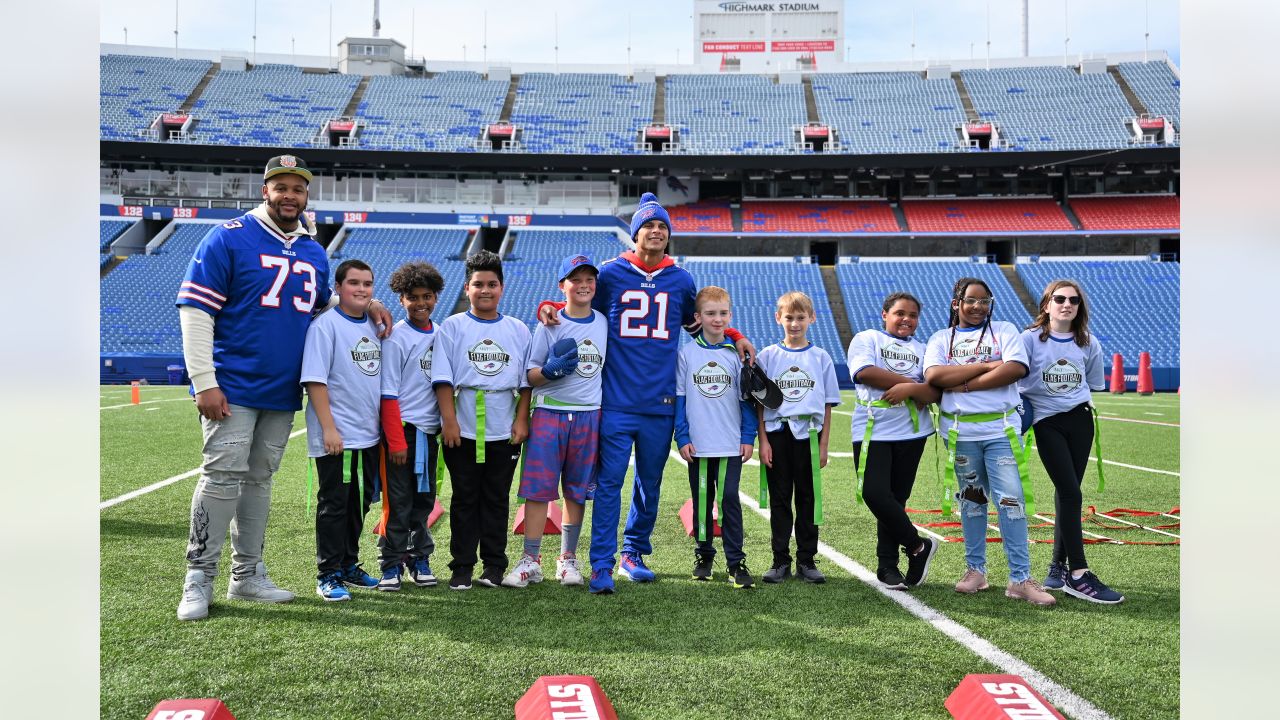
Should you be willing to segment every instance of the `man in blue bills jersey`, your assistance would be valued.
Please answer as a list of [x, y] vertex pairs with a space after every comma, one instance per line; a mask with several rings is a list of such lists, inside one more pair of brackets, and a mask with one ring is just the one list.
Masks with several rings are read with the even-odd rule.
[[[305, 214], [311, 172], [298, 156], [284, 155], [271, 158], [264, 171], [263, 203], [249, 212], [210, 231], [197, 247], [177, 294], [184, 356], [201, 418], [203, 441], [201, 474], [192, 499], [186, 573], [182, 598], [177, 613], [181, 621], [206, 617], [223, 544], [229, 529], [233, 551], [228, 598], [261, 602], [288, 602], [294, 594], [275, 586], [267, 576], [262, 557], [272, 479], [283, 454], [301, 398], [300, 376], [304, 342], [312, 315], [329, 307], [331, 296], [327, 251], [314, 239], [315, 225]], [[380, 303], [369, 311], [387, 329], [391, 318]]]
[[[620, 518], [621, 490], [634, 445], [636, 470], [631, 505], [625, 528], [619, 572], [634, 582], [653, 581], [655, 576], [642, 559], [653, 551], [650, 538], [657, 515], [660, 486], [674, 431], [676, 369], [680, 328], [695, 332], [694, 301], [697, 288], [692, 276], [665, 253], [671, 233], [670, 217], [652, 193], [644, 193], [629, 226], [635, 249], [600, 264], [593, 307], [607, 317], [609, 358], [603, 369], [599, 480], [593, 501], [590, 558], [593, 573], [588, 587], [592, 593], [611, 593], [614, 589], [612, 574], [617, 553], [617, 526]], [[728, 328], [724, 334], [750, 357], [756, 350], [739, 332]], [[545, 302], [538, 315], [544, 319], [554, 314]]]

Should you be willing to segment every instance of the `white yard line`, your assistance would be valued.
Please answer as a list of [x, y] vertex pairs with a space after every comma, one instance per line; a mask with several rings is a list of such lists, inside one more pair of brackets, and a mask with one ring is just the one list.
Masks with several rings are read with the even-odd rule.
[[[883, 587], [870, 570], [820, 540], [819, 553], [841, 568], [982, 659], [995, 666], [1005, 673], [1018, 675], [1069, 716], [1086, 720], [1110, 720], [1110, 715], [1064, 686], [1060, 685], [1024, 661], [1005, 651], [921, 601], [910, 593]], [[751, 496], [739, 492], [742, 504], [768, 520], [769, 510], [762, 510]]]
[[1154, 528], [1145, 526], [1131, 522], [1099, 512], [1095, 511], [1095, 515], [1124, 524], [1177, 539], [1181, 539], [1179, 535]]
[[[1111, 543], [1123, 545], [1124, 542], [1090, 532], [1082, 529], [1082, 534], [1091, 536], [1098, 539]], [[1035, 514], [1033, 517], [1054, 525], [1056, 525], [1055, 520], [1046, 516], [1039, 514]]]
[[192, 402], [191, 397], [180, 397], [182, 398], [177, 398], [143, 401], [137, 404], [127, 403], [100, 407], [100, 410], [108, 410], [124, 408], [166, 402], [184, 401]]
[[1180, 424], [1127, 418], [1123, 418], [1118, 416], [1104, 415], [1100, 413], [1099, 417], [1103, 420], [1115, 421], [1150, 425], [1180, 428]]
[[[185, 472], [105, 501], [101, 502], [99, 507], [100, 511], [143, 495], [194, 476], [200, 474], [200, 468], [198, 467]], [[289, 437], [293, 438], [306, 433], [305, 428], [292, 433]]]

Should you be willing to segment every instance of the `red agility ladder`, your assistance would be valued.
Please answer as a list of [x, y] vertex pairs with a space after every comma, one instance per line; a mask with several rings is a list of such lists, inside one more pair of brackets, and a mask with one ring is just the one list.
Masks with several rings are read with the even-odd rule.
[[594, 677], [581, 675], [541, 676], [515, 704], [515, 720], [619, 720], [614, 708]]
[[145, 720], [236, 720], [232, 714], [220, 700], [214, 699], [176, 699], [159, 702]]
[[970, 674], [965, 677], [943, 704], [956, 720], [1008, 720], [1013, 717], [1022, 720], [1065, 720], [1061, 714], [1020, 677], [1015, 675], [982, 675]]

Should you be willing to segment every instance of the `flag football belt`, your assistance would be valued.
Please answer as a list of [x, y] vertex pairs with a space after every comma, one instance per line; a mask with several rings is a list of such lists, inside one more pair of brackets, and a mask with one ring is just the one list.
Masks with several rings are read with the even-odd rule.
[[[356, 480], [359, 498], [360, 508], [363, 509], [363, 484], [359, 476], [361, 450], [344, 450], [342, 454], [342, 484], [350, 484], [355, 477]], [[306, 513], [310, 516], [311, 499], [314, 493], [313, 487], [314, 481], [314, 468], [315, 458], [308, 458], [307, 466]], [[375, 495], [370, 502], [375, 502], [379, 499], [375, 488]]]
[[[698, 465], [698, 494], [695, 500], [695, 511], [697, 518], [697, 540], [701, 542], [708, 539], [705, 517], [707, 512], [708, 476], [707, 468], [708, 458], [696, 458]], [[716, 500], [718, 512], [718, 521], [722, 528], [724, 524], [724, 486], [729, 458], [719, 458], [716, 486]]]
[[[810, 422], [809, 437], [809, 445], [811, 461], [811, 473], [814, 492], [814, 512], [813, 525], [818, 526], [823, 524], [823, 501], [821, 463], [819, 442], [820, 430], [814, 429], [814, 425], [820, 421], [820, 415], [808, 416]], [[767, 469], [762, 460], [760, 466], [760, 479], [759, 506], [763, 509], [769, 507], [768, 500]], [[781, 416], [777, 419], [782, 421], [782, 427], [790, 431], [789, 421], [795, 419], [803, 419], [807, 416]]]
[[[857, 504], [863, 504], [863, 482], [867, 460], [869, 454], [874, 424], [874, 415], [870, 408], [891, 408], [896, 406], [882, 399], [871, 401], [865, 401], [855, 395], [854, 399], [855, 403], [868, 408], [866, 424], [861, 445], [861, 450], [858, 462], [855, 467], [856, 484], [855, 489], [855, 499]], [[913, 431], [918, 433], [920, 428], [919, 413], [914, 401], [909, 399], [905, 401], [912, 423]]]
[[[1101, 434], [1098, 410], [1093, 405], [1088, 405], [1092, 418], [1094, 429], [1094, 441], [1095, 453], [1097, 460], [1096, 464], [1098, 479], [1097, 492], [1102, 493], [1105, 488], [1105, 478], [1103, 466], [1103, 456], [1101, 446]], [[1029, 449], [1030, 445], [1034, 438], [1034, 427], [1028, 429], [1024, 441], [1024, 447]]]
[[1017, 412], [1015, 408], [1004, 412], [980, 413], [963, 415], [939, 411], [942, 417], [952, 421], [952, 425], [947, 432], [948, 459], [944, 469], [944, 479], [940, 489], [943, 513], [949, 516], [953, 515], [952, 497], [958, 490], [956, 485], [955, 472], [956, 445], [959, 439], [959, 426], [963, 423], [981, 423], [999, 420], [1005, 422], [1004, 431], [1015, 459], [1024, 496], [1025, 513], [1029, 516], [1034, 515], [1034, 497], [1026, 465], [1026, 450], [1019, 440], [1018, 431], [1007, 423], [1008, 416]]
[[417, 493], [424, 493], [438, 492], [438, 486], [440, 477], [441, 449], [440, 443], [437, 442], [436, 451], [428, 461], [429, 444], [428, 435], [419, 427], [416, 431], [414, 466], [414, 472], [417, 483]]

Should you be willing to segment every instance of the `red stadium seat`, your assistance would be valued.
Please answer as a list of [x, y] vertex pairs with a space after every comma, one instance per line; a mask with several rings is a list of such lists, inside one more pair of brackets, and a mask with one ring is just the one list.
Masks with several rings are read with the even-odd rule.
[[910, 231], [922, 232], [1023, 232], [1070, 231], [1074, 229], [1067, 217], [1054, 200], [1045, 198], [1035, 199], [1017, 199], [963, 200], [955, 199], [933, 200], [905, 200], [902, 206]]
[[731, 215], [728, 202], [703, 202], [667, 207], [673, 226], [672, 231], [677, 233], [686, 232], [734, 232]]
[[1117, 230], [1126, 229], [1143, 230], [1180, 228], [1180, 198], [1176, 196], [1132, 197], [1074, 197], [1069, 204], [1085, 230]]
[[899, 232], [900, 228], [889, 203], [883, 200], [857, 201], [822, 200], [818, 201], [745, 201], [742, 206], [742, 231], [747, 232], [853, 233], [870, 232]]

